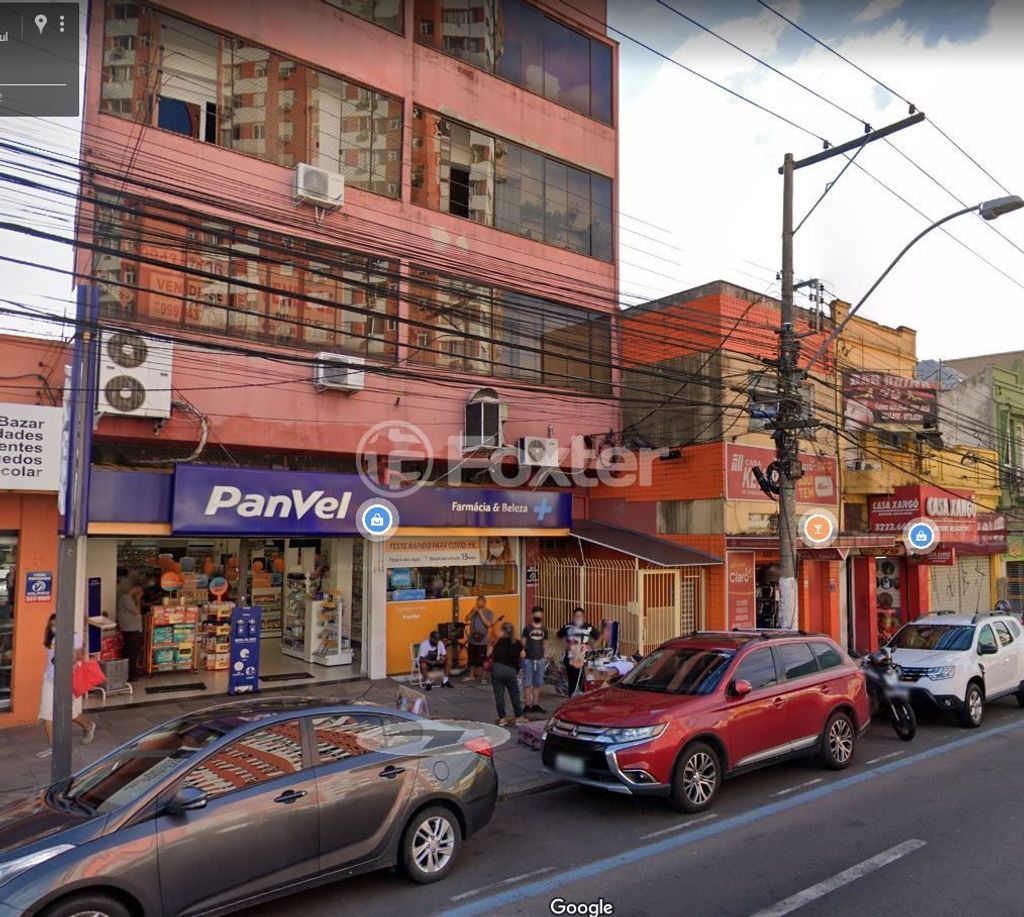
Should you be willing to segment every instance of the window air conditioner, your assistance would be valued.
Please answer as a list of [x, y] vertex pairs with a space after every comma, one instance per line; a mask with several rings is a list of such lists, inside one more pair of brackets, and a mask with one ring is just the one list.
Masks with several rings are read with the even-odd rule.
[[526, 436], [520, 438], [518, 446], [518, 457], [521, 465], [541, 467], [557, 467], [559, 463], [559, 447], [557, 439]]
[[97, 411], [104, 414], [152, 418], [167, 418], [171, 417], [172, 357], [172, 345], [168, 342], [154, 340], [132, 332], [104, 333], [101, 344], [99, 383], [97, 397]]
[[318, 392], [329, 390], [341, 391], [350, 393], [365, 390], [365, 361], [362, 357], [321, 352], [316, 354], [313, 375], [313, 384]]
[[299, 162], [295, 169], [295, 180], [294, 195], [296, 202], [311, 204], [318, 207], [332, 210], [341, 208], [344, 204], [345, 183], [342, 175]]

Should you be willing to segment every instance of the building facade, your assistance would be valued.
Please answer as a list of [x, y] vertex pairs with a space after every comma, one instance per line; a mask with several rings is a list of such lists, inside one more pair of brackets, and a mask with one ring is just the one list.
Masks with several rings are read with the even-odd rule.
[[[173, 0], [159, 4], [93, 2], [90, 7], [77, 265], [81, 283], [98, 286], [101, 324], [148, 337], [149, 394], [171, 392], [164, 416], [149, 416], [134, 386], [101, 375], [87, 566], [105, 611], [114, 605], [117, 581], [142, 569], [184, 579], [183, 597], [208, 574], [224, 574], [242, 598], [261, 602], [284, 587], [282, 607], [264, 610], [264, 629], [287, 643], [302, 629], [288, 598], [293, 574], [296, 596], [316, 579], [347, 604], [357, 672], [378, 676], [407, 671], [411, 646], [483, 591], [497, 613], [516, 620], [536, 585], [526, 574], [540, 537], [565, 537], [573, 511], [566, 487], [550, 486], [515, 499], [494, 488], [486, 469], [498, 446], [514, 468], [522, 437], [542, 438], [564, 464], [574, 440], [620, 427], [616, 325], [617, 47], [605, 37], [605, 3], [493, 1], [440, 3], [309, 0], [286, 8], [269, 0], [213, 4]], [[379, 495], [364, 484], [369, 476], [392, 499], [403, 521], [389, 551], [358, 536], [353, 520], [357, 504]], [[181, 501], [219, 499], [242, 492], [241, 517], [226, 503], [207, 518], [188, 517]], [[188, 657], [154, 642], [147, 662], [190, 675]], [[282, 521], [319, 493], [301, 525]], [[276, 508], [269, 515], [256, 512], [250, 496]]]

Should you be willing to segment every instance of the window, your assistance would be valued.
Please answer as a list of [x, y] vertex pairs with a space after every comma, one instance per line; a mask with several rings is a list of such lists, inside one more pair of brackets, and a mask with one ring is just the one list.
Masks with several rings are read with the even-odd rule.
[[734, 676], [734, 680], [747, 680], [751, 685], [753, 690], [771, 686], [777, 684], [777, 677], [774, 657], [770, 648], [766, 648], [753, 651], [741, 661]]
[[687, 647], [680, 649], [659, 649], [641, 661], [618, 685], [624, 689], [681, 695], [701, 695], [713, 692], [719, 684], [733, 657], [732, 652]]
[[403, 32], [403, 16], [404, 0], [325, 0], [332, 6], [372, 23], [400, 34]]
[[[204, 142], [212, 143], [289, 168], [301, 160], [344, 175], [349, 186], [396, 198], [401, 194], [403, 105], [400, 100], [290, 60], [281, 60], [274, 51], [178, 19], [153, 8], [145, 21], [135, 21], [134, 31], [124, 35], [125, 25], [108, 19], [106, 40], [111, 49], [130, 42], [138, 49], [142, 38], [151, 32], [156, 36], [151, 48], [135, 51], [134, 63], [118, 63], [108, 53], [101, 92], [101, 110], [130, 118], [138, 110], [141, 121], [150, 118], [158, 127]], [[376, 9], [400, 11], [400, 3], [377, 2]], [[293, 122], [282, 114], [291, 111], [303, 113]]]
[[803, 643], [795, 643], [793, 644], [784, 644], [778, 647], [781, 662], [786, 679], [791, 680], [818, 673], [818, 664], [808, 645]]
[[15, 616], [16, 601], [18, 593], [17, 548], [17, 539], [13, 537], [2, 537], [0, 541], [0, 711], [7, 711], [11, 710], [13, 675]]
[[909, 624], [900, 629], [888, 645], [897, 649], [913, 649], [943, 651], [964, 651], [970, 649], [974, 637], [975, 627], [968, 625], [919, 625]]
[[451, 370], [527, 381], [596, 394], [607, 394], [610, 386], [610, 319], [608, 315], [482, 285], [412, 267], [410, 295], [412, 321], [431, 324], [434, 330], [420, 335], [421, 348], [411, 359]]
[[339, 761], [372, 753], [380, 750], [383, 745], [383, 723], [381, 717], [364, 715], [339, 714], [334, 716], [313, 718], [314, 735], [320, 764], [335, 763]]
[[981, 630], [978, 640], [978, 648], [980, 652], [982, 649], [991, 650], [998, 650], [995, 636], [990, 625], [985, 625]]
[[299, 772], [303, 766], [301, 727], [299, 719], [272, 725], [252, 732], [210, 755], [184, 776], [184, 785], [205, 791], [211, 798]]
[[1005, 647], [1011, 644], [1014, 638], [1007, 627], [1003, 622], [993, 622], [993, 626], [1000, 646]]
[[842, 666], [844, 662], [842, 655], [833, 647], [823, 643], [812, 643], [810, 646], [817, 660], [818, 665], [821, 670], [825, 670]]
[[[137, 320], [215, 332], [234, 338], [276, 342], [388, 359], [396, 354], [397, 328], [386, 323], [397, 315], [397, 263], [291, 237], [202, 219], [190, 211], [161, 206], [102, 190], [97, 192], [96, 243], [114, 254], [95, 254], [94, 270], [99, 279], [101, 311], [104, 317]], [[144, 255], [161, 263], [139, 265], [131, 256], [131, 249], [141, 243]], [[139, 213], [135, 221], [125, 220], [125, 210]], [[199, 275], [199, 271], [217, 274], [217, 280]], [[134, 288], [136, 276], [142, 289]]]
[[1015, 620], [1011, 620], [1007, 623], [1014, 638], [1020, 638], [1021, 634], [1021, 627]]
[[[612, 121], [612, 51], [610, 46], [548, 16], [524, 0], [473, 0], [473, 3], [449, 4], [443, 10], [436, 4], [416, 4], [416, 36], [419, 43], [441, 50], [578, 112], [607, 123]], [[440, 8], [440, 23], [436, 18]]]
[[414, 109], [413, 141], [414, 203], [583, 254], [611, 261], [612, 192], [610, 180], [476, 130], [418, 107]]

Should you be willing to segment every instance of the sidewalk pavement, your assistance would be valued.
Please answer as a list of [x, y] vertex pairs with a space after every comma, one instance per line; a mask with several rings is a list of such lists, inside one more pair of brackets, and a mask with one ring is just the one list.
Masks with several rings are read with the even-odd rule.
[[[97, 723], [95, 739], [91, 745], [83, 745], [79, 728], [73, 727], [73, 767], [77, 770], [138, 734], [182, 713], [227, 702], [231, 699], [220, 694], [174, 701], [142, 702], [109, 708], [87, 710], [86, 715]], [[50, 759], [35, 757], [45, 746], [45, 734], [41, 725], [29, 725], [0, 730], [0, 805], [15, 800], [50, 782]], [[498, 771], [500, 798], [508, 798], [541, 791], [562, 784], [560, 780], [542, 772], [539, 753], [517, 742], [517, 730], [513, 729], [510, 740], [495, 750], [494, 760]], [[492, 688], [477, 683], [467, 684], [453, 677], [454, 690], [435, 688], [427, 695], [430, 716], [437, 719], [463, 719], [492, 724], [496, 718]], [[400, 684], [390, 678], [376, 681], [362, 680], [311, 686], [301, 682], [261, 691], [259, 696], [295, 695], [369, 701], [393, 708]], [[541, 704], [550, 713], [562, 701], [547, 687]], [[546, 719], [542, 714], [530, 719]]]

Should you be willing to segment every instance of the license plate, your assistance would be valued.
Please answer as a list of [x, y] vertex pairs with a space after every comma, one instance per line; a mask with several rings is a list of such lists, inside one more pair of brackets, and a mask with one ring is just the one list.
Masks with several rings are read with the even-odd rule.
[[585, 763], [583, 759], [575, 756], [563, 754], [556, 754], [554, 761], [555, 769], [566, 774], [577, 776], [582, 776], [585, 771]]

